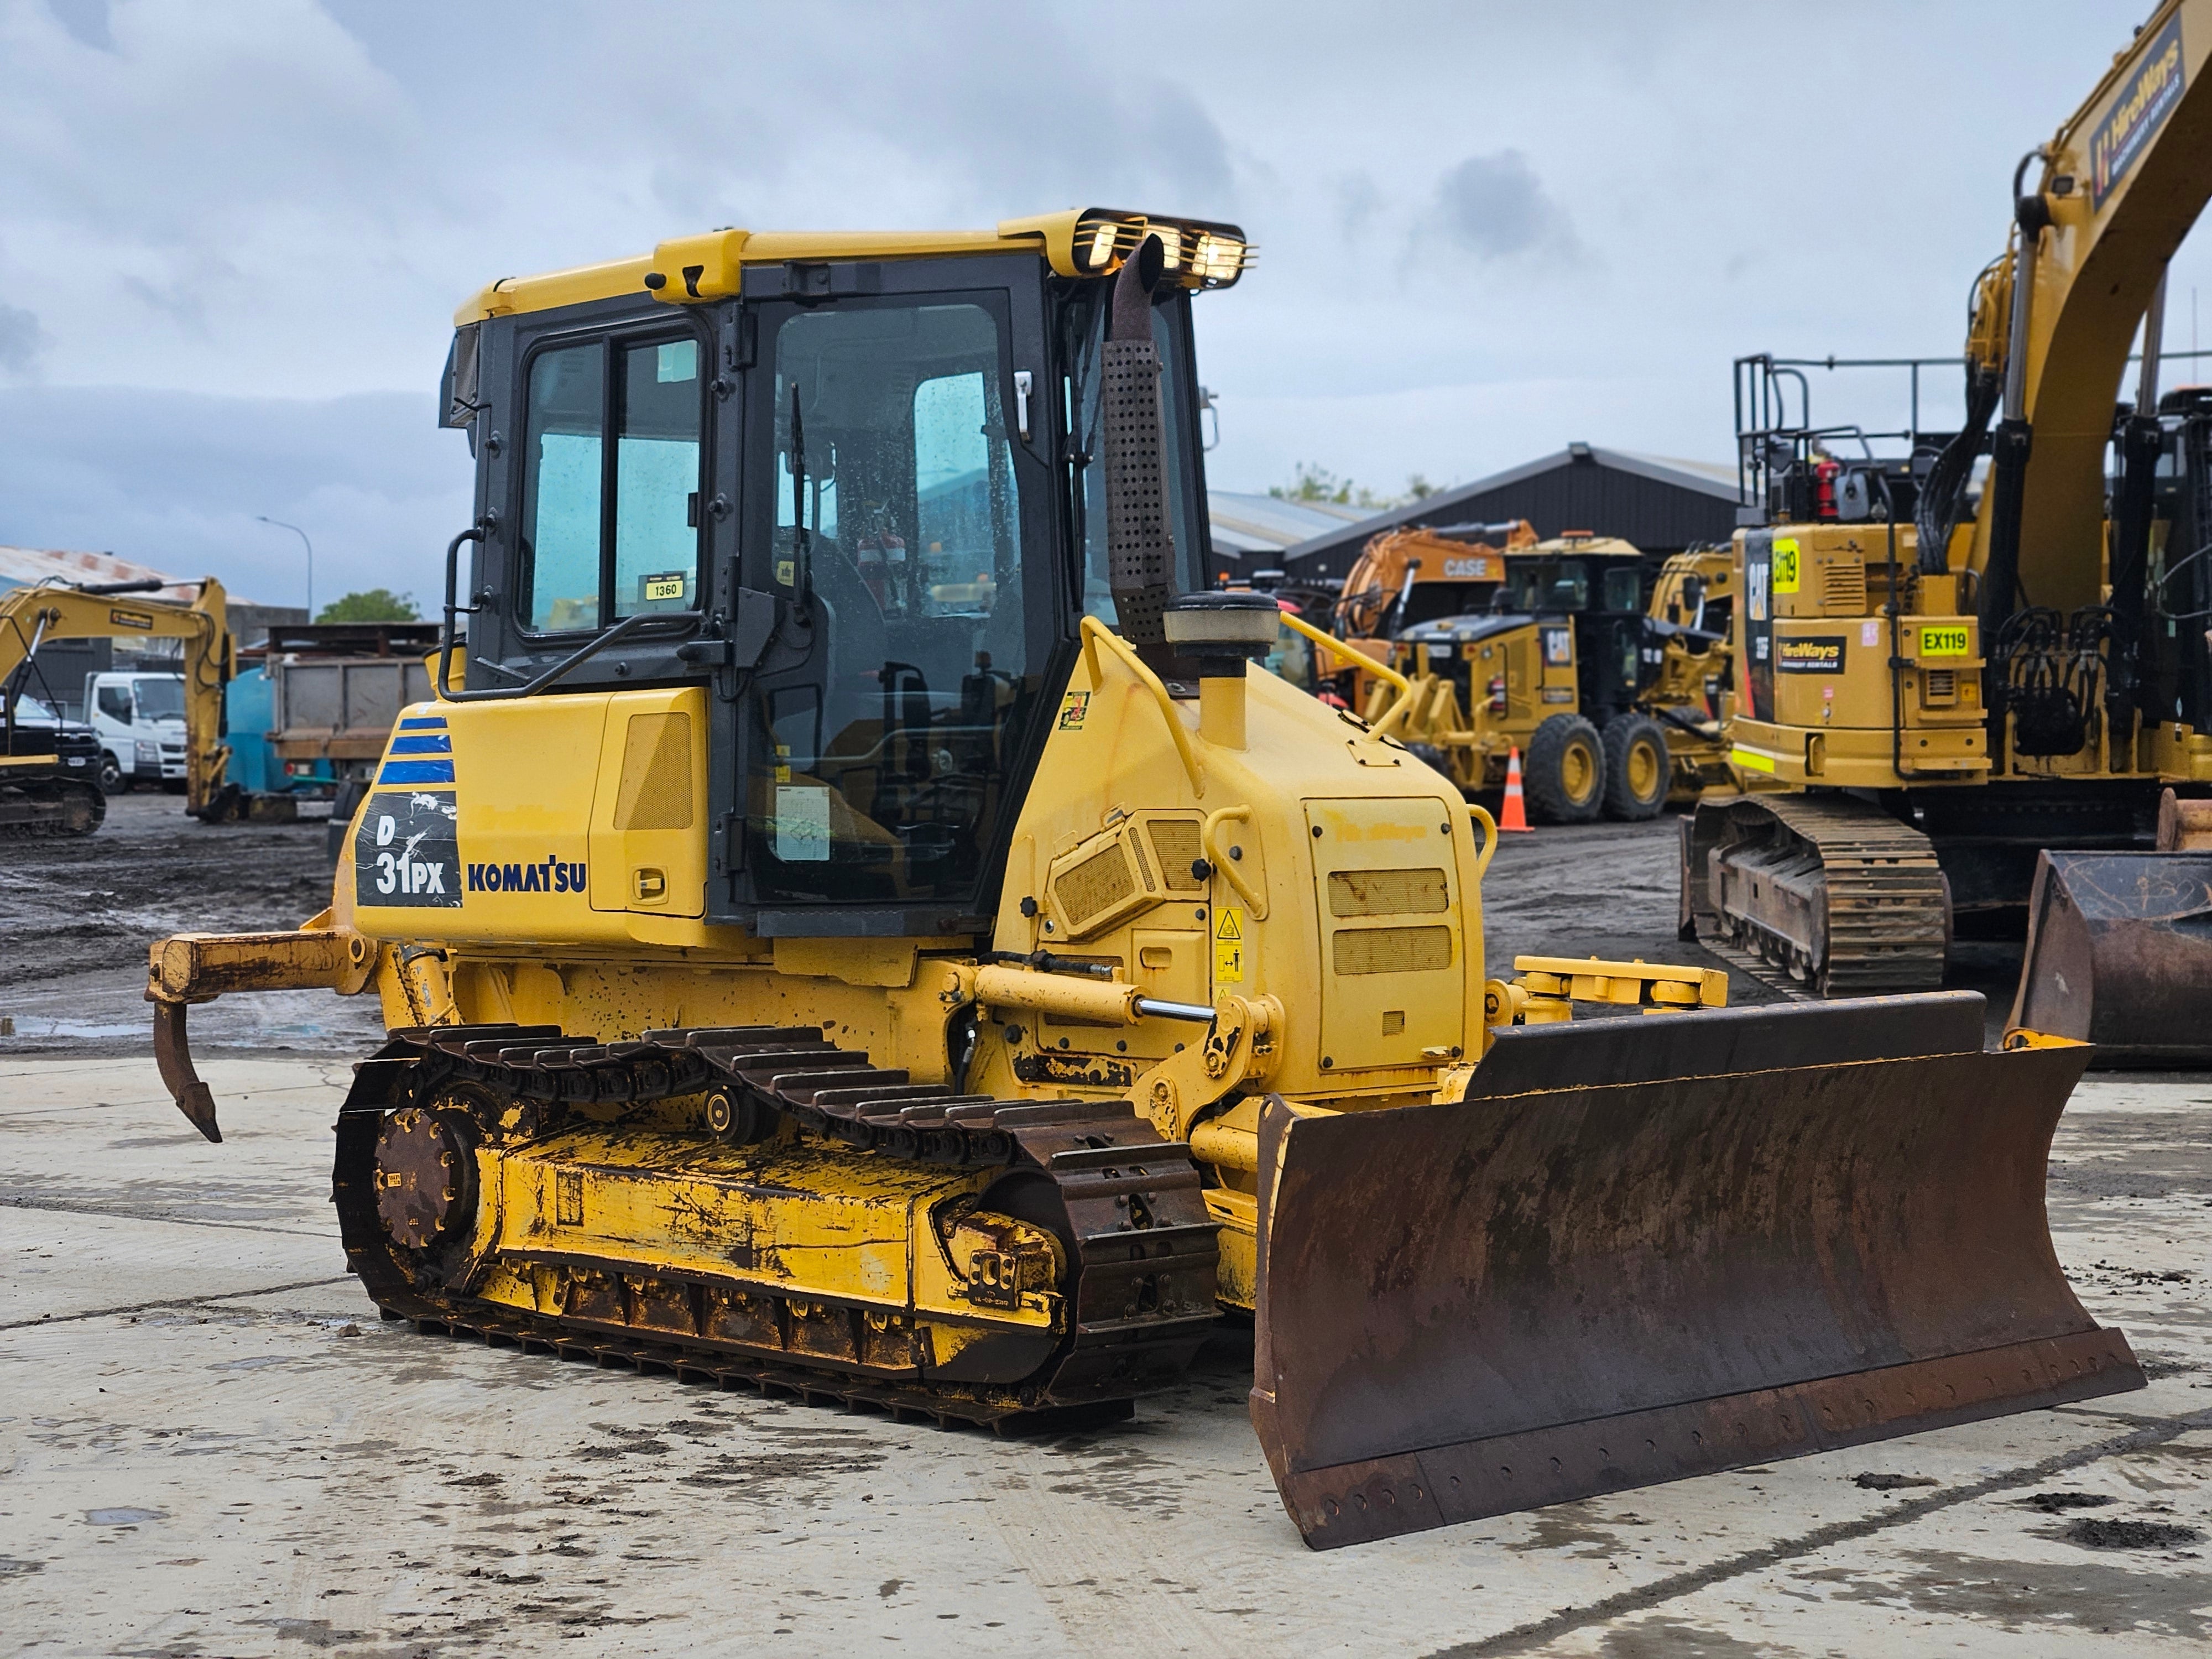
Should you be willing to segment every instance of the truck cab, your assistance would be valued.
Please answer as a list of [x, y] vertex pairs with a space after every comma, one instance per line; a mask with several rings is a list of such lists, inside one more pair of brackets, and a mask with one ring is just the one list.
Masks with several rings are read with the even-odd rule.
[[100, 744], [100, 780], [103, 789], [111, 794], [137, 783], [160, 784], [176, 793], [185, 789], [187, 774], [184, 678], [181, 674], [156, 672], [109, 672], [87, 675], [84, 702], [87, 720]]

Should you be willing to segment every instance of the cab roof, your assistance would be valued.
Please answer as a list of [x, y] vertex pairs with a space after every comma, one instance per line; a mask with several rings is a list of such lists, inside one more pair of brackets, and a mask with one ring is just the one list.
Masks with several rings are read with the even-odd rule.
[[1253, 263], [1255, 252], [1238, 226], [1092, 207], [1003, 222], [989, 231], [759, 232], [728, 228], [663, 242], [651, 254], [532, 276], [501, 278], [478, 291], [455, 312], [455, 325], [648, 292], [667, 304], [703, 302], [736, 295], [745, 267], [1014, 252], [1041, 256], [1058, 276], [1076, 277], [1110, 276], [1148, 234], [1158, 234], [1166, 246], [1166, 270], [1191, 290], [1229, 287]]

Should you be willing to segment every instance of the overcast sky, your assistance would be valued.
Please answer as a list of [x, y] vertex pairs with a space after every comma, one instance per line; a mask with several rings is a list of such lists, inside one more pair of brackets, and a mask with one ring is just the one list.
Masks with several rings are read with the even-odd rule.
[[[956, 226], [1093, 203], [1237, 220], [1263, 251], [1238, 288], [1199, 302], [1200, 376], [1220, 399], [1217, 487], [1262, 490], [1309, 461], [1389, 493], [1413, 474], [1463, 482], [1577, 441], [1723, 462], [1732, 453], [1729, 361], [1741, 354], [1954, 354], [1971, 278], [2002, 245], [2013, 164], [2068, 116], [2149, 9], [2147, 0], [1790, 6], [1770, 3], [1152, 4], [469, 4], [467, 0], [0, 0], [0, 544], [107, 550], [276, 603], [304, 601], [299, 544], [256, 515], [301, 523], [315, 539], [318, 600], [372, 584], [434, 595], [443, 544], [470, 511], [464, 440], [434, 427], [434, 395], [455, 304], [492, 277], [644, 252], [662, 238], [730, 223], [760, 228]], [[2212, 258], [2200, 234], [2173, 271], [2167, 344], [2190, 345], [2195, 290], [2212, 307]], [[1816, 415], [1895, 419], [1900, 388], [1869, 383], [1816, 392]]]

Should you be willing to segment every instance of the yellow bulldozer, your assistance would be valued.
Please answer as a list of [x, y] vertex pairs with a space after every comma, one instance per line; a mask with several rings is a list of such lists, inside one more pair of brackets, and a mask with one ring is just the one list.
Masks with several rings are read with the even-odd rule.
[[[2106, 945], [2063, 969], [2030, 946], [2028, 975], [2060, 974], [2033, 1002], [2044, 1024], [2098, 1040], [2107, 1054], [2181, 1060], [2207, 1053], [2202, 1023], [2169, 1018], [2178, 982], [2212, 995], [2212, 961], [2191, 940], [2212, 902], [2212, 869], [2196, 855], [2152, 851], [2160, 793], [2203, 794], [2212, 786], [2211, 500], [2205, 482], [2212, 403], [2200, 389], [2159, 392], [2164, 273], [2212, 190], [2212, 0], [2166, 0], [2057, 133], [2019, 163], [2009, 247], [1975, 283], [1966, 349], [1965, 425], [1954, 434], [1875, 434], [1811, 421], [1801, 368], [1760, 357], [1738, 362], [1738, 411], [1748, 524], [1735, 538], [1744, 594], [1736, 615], [1729, 761], [1744, 793], [1701, 800], [1683, 845], [1683, 933], [1734, 941], [1826, 993], [1909, 990], [1941, 985], [1953, 935], [1999, 935], [2024, 913], [2091, 912]], [[1875, 456], [1870, 440], [1908, 437], [1910, 454]], [[2132, 386], [2123, 385], [2138, 327], [2145, 343]]]
[[189, 1054], [188, 1008], [217, 995], [312, 985], [380, 997], [390, 1039], [359, 1065], [337, 1121], [333, 1191], [349, 1264], [387, 1317], [533, 1350], [942, 1419], [1016, 1424], [1116, 1413], [1177, 1378], [1223, 1317], [1254, 1322], [1253, 1419], [1290, 1516], [1323, 1547], [2141, 1385], [2126, 1340], [2087, 1317], [2055, 1261], [2041, 1207], [2045, 1152], [2084, 1053], [2064, 1041], [1984, 1053], [1976, 996], [1730, 1010], [1720, 974], [1637, 963], [1522, 958], [1511, 978], [1485, 972], [1481, 878], [1495, 843], [1488, 817], [1385, 733], [1255, 669], [1282, 613], [1266, 594], [1207, 592], [1193, 301], [1237, 282], [1249, 256], [1235, 226], [1091, 209], [945, 234], [707, 234], [608, 264], [495, 283], [461, 310], [442, 401], [477, 457], [477, 520], [450, 546], [438, 697], [405, 710], [353, 822], [328, 910], [290, 933], [171, 937], [150, 957], [157, 1061], [185, 1116], [218, 1140], [217, 1105]]
[[[1648, 602], [1641, 599], [1643, 559], [1638, 549], [1621, 539], [1574, 533], [1510, 545], [1496, 557], [1498, 577], [1458, 611], [1441, 610], [1394, 633], [1391, 664], [1409, 683], [1391, 732], [1469, 793], [1503, 787], [1512, 751], [1521, 750], [1529, 815], [1539, 823], [1582, 823], [1602, 815], [1631, 822], [1654, 817], [1668, 800], [1692, 800], [1705, 786], [1728, 778], [1718, 714], [1728, 675], [1727, 619], [1732, 592], [1732, 561], [1725, 550], [1694, 550], [1668, 559]], [[1381, 720], [1399, 689], [1377, 684], [1366, 707]]]

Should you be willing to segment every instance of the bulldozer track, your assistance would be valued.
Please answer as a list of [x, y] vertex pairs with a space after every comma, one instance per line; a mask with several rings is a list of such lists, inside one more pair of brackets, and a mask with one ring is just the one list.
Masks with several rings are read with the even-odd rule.
[[[1808, 961], [1815, 917], [1805, 915], [1797, 937], [1740, 914], [1723, 914], [1721, 923], [1734, 942], [1832, 996], [1936, 989], [1942, 984], [1949, 932], [1948, 893], [1933, 845], [1923, 833], [1860, 801], [1796, 797], [1764, 797], [1733, 805], [1731, 814], [1763, 813], [1816, 860], [1826, 901], [1824, 955]], [[1725, 860], [1737, 850], [1729, 846], [1717, 854]]]
[[[334, 1189], [349, 1264], [387, 1319], [411, 1322], [417, 1329], [709, 1382], [940, 1420], [1027, 1426], [1073, 1411], [1093, 1417], [1178, 1379], [1214, 1325], [1216, 1235], [1187, 1146], [1166, 1141], [1127, 1102], [999, 1100], [919, 1083], [823, 1039], [818, 1028], [716, 1028], [649, 1032], [640, 1041], [606, 1044], [562, 1036], [556, 1028], [482, 1025], [401, 1030], [358, 1073], [338, 1121]], [[812, 1354], [778, 1353], [653, 1326], [647, 1331], [513, 1309], [425, 1282], [419, 1261], [386, 1232], [375, 1203], [377, 1136], [387, 1115], [440, 1099], [458, 1082], [520, 1106], [510, 1137], [523, 1141], [556, 1131], [572, 1103], [642, 1103], [722, 1089], [738, 1108], [795, 1123], [802, 1133], [864, 1152], [960, 1167], [1036, 1170], [1053, 1182], [1066, 1218], [1072, 1269], [1062, 1288], [1067, 1332], [1041, 1368], [1012, 1385], [948, 1384], [886, 1376]], [[628, 1273], [621, 1308], [635, 1313], [647, 1287], [659, 1296], [696, 1297], [698, 1285]], [[823, 1297], [744, 1285], [777, 1302], [786, 1331], [792, 1305], [821, 1308]]]

